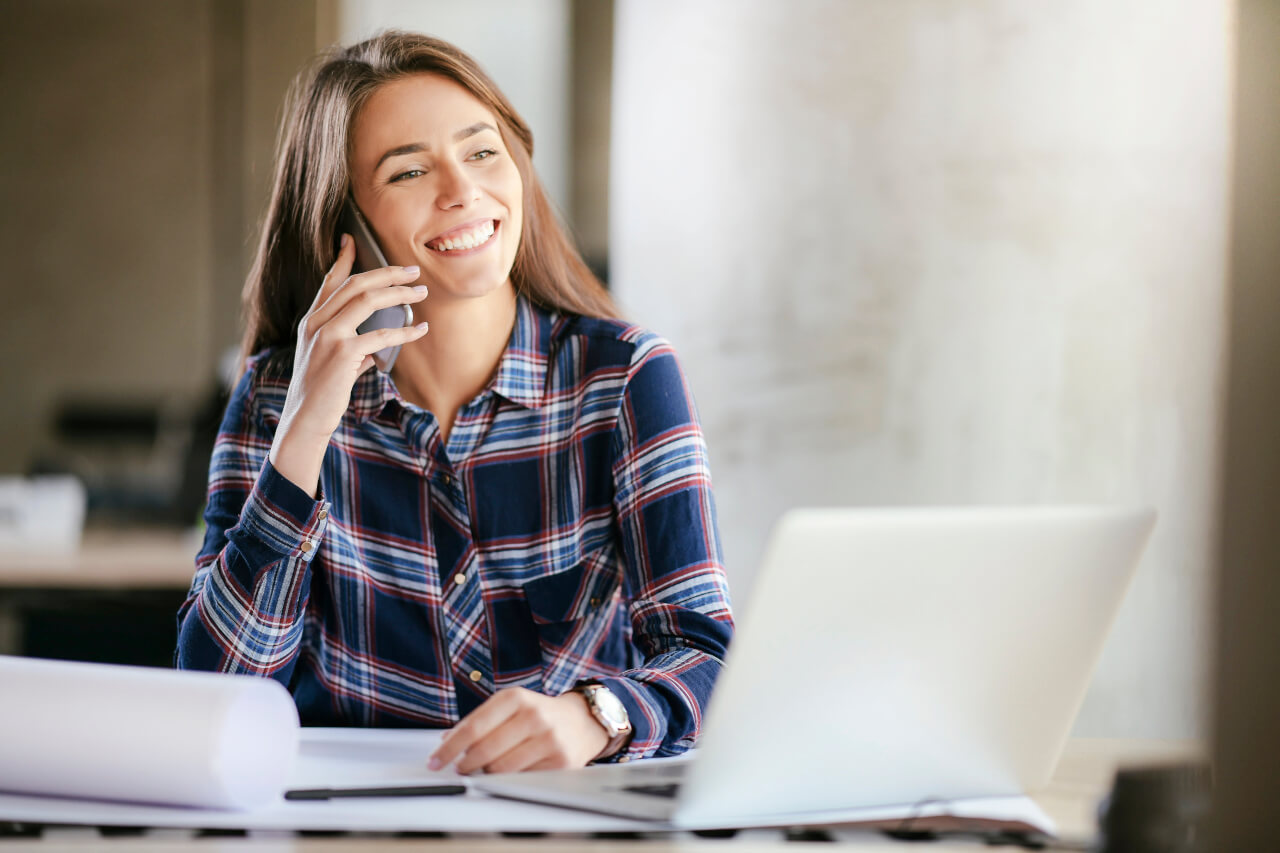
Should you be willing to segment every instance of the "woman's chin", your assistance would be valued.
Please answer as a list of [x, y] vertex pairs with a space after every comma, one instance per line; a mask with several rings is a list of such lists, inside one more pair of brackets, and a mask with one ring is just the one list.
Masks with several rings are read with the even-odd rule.
[[496, 280], [492, 277], [471, 277], [459, 279], [452, 277], [448, 279], [439, 278], [425, 282], [429, 288], [428, 303], [440, 304], [443, 300], [454, 301], [480, 299], [497, 295], [510, 286], [509, 278]]

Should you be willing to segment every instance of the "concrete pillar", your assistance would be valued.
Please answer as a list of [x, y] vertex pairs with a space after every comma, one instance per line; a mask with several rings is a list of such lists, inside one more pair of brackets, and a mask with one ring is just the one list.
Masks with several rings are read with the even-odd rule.
[[700, 0], [621, 0], [617, 10], [611, 201], [611, 270], [616, 292], [633, 317], [672, 339], [683, 357], [705, 422], [734, 589], [745, 601], [768, 526], [783, 509], [797, 505], [1143, 503], [1158, 506], [1161, 518], [1103, 658], [1076, 732], [1112, 736], [1186, 736], [1202, 733], [1222, 365], [1232, 6], [1203, 0], [987, 0], [955, 4], [946, 0]]

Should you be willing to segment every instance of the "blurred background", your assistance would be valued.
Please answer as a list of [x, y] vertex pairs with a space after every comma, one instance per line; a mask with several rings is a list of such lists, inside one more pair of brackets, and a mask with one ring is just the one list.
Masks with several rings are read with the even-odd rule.
[[191, 573], [208, 458], [239, 333], [239, 295], [266, 197], [283, 95], [292, 77], [318, 50], [396, 25], [450, 39], [480, 60], [535, 130], [536, 166], [589, 263], [606, 279], [629, 317], [670, 338], [682, 355], [706, 428], [736, 606], [746, 603], [768, 526], [786, 508], [799, 505], [1145, 503], [1161, 516], [1076, 727], [1077, 735], [1193, 737], [1207, 733], [1228, 386], [1231, 256], [1271, 241], [1274, 207], [1246, 208], [1252, 191], [1278, 185], [1273, 169], [1236, 161], [1240, 122], [1275, 111], [1275, 88], [1256, 88], [1257, 114], [1243, 112], [1252, 67], [1272, 75], [1275, 41], [1241, 49], [1242, 14], [1274, 21], [1274, 4], [1212, 0], [679, 0], [494, 0], [481, 6], [453, 0], [1, 0], [2, 229], [3, 416], [0, 434], [0, 652], [167, 664], [176, 609]]

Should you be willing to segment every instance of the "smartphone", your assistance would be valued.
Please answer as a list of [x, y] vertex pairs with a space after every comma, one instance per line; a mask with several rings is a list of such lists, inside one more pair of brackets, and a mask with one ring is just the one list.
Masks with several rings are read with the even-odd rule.
[[[369, 226], [353, 200], [348, 198], [340, 216], [339, 233], [349, 233], [355, 242], [356, 258], [353, 272], [364, 272], [389, 266], [384, 254], [378, 245]], [[414, 317], [411, 307], [407, 304], [378, 309], [358, 327], [357, 332], [364, 333], [385, 328], [401, 328], [413, 325]], [[390, 373], [400, 351], [400, 345], [381, 349], [373, 355], [376, 366], [384, 373]]]

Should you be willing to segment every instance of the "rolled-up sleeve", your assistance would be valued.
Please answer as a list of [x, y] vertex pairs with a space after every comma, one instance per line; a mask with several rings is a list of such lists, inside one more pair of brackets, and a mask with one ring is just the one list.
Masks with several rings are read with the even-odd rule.
[[628, 710], [634, 733], [628, 747], [612, 759], [678, 754], [693, 746], [701, 729], [703, 715], [733, 634], [733, 619], [718, 530], [706, 446], [689, 389], [672, 348], [663, 340], [651, 337], [638, 348], [632, 362], [614, 436], [614, 505], [622, 540], [634, 641], [645, 658], [642, 665], [613, 677], [597, 679], [619, 697]]
[[212, 456], [205, 514], [206, 531], [189, 594], [179, 610], [176, 661], [178, 668], [267, 675], [288, 684], [302, 636], [303, 614], [311, 584], [310, 564], [326, 531], [329, 505], [322, 495], [315, 499], [277, 472], [267, 457], [273, 435], [254, 410], [254, 367], [252, 362], [229, 401]]

